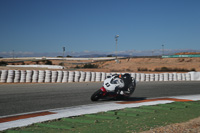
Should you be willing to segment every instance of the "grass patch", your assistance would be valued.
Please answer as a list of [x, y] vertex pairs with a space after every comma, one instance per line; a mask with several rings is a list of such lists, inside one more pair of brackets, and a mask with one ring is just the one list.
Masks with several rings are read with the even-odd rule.
[[6, 66], [7, 64], [8, 63], [4, 61], [0, 61], [0, 66]]
[[85, 64], [82, 66], [77, 65], [75, 68], [79, 69], [80, 68], [86, 69], [87, 68], [98, 68], [98, 65], [93, 64], [89, 63], [90, 64]]
[[10, 130], [4, 132], [44, 132], [42, 133], [66, 132], [70, 133], [77, 132], [86, 133], [90, 132], [91, 133], [114, 132], [120, 133], [123, 132], [139, 132], [148, 130], [162, 126], [165, 126], [170, 124], [184, 122], [189, 120], [200, 116], [200, 101], [196, 101], [194, 102], [176, 102], [168, 104], [163, 104], [151, 106], [142, 106], [138, 108], [127, 108], [122, 110], [118, 110], [99, 113], [95, 114], [79, 116], [79, 117], [64, 118], [57, 120], [34, 124], [33, 125], [21, 128], [17, 128]]
[[164, 67], [160, 67], [162, 68], [157, 68], [153, 71], [160, 72], [183, 72], [196, 71], [195, 68], [190, 69], [190, 70], [182, 68], [172, 68]]

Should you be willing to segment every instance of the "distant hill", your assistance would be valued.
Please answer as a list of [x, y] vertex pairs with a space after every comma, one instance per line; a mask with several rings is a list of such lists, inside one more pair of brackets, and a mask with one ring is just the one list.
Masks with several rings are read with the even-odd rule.
[[[91, 54], [89, 55], [81, 55], [76, 57], [80, 57], [88, 58], [97, 57], [109, 57], [107, 56], [111, 57], [115, 57], [115, 55], [111, 55], [101, 54]], [[130, 55], [119, 54], [118, 56], [123, 57], [130, 57]]]

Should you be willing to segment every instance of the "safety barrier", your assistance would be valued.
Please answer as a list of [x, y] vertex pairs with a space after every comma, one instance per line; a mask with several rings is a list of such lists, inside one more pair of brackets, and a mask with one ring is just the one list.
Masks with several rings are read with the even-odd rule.
[[[22, 83], [24, 83], [26, 80], [26, 71], [25, 70], [21, 70], [20, 81]], [[7, 78], [7, 80], [8, 80], [8, 79]]]
[[[65, 71], [57, 70], [59, 71], [43, 70], [0, 70], [0, 82], [5, 83], [53, 83], [80, 82], [100, 82], [105, 80], [108, 75], [115, 74], [115, 73], [95, 72], [72, 71]], [[141, 73], [130, 73], [132, 77], [134, 77], [137, 81], [142, 82], [147, 81], [145, 82], [158, 81], [200, 81], [200, 72], [190, 72], [186, 73], [163, 73], [157, 74], [159, 73], [152, 74], [154, 73], [149, 74]]]
[[68, 71], [64, 71], [63, 74], [62, 84], [63, 83], [69, 82], [68, 81]]
[[51, 82], [51, 76], [52, 72], [49, 70], [45, 70], [45, 81], [44, 82], [46, 83]]
[[57, 81], [57, 74], [58, 76], [57, 71], [52, 71], [51, 81], [54, 83]]
[[35, 83], [39, 80], [38, 79], [39, 71], [35, 70], [33, 70], [32, 82]]

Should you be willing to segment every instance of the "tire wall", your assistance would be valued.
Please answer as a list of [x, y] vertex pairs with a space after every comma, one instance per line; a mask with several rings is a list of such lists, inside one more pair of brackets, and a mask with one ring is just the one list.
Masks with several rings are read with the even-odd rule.
[[[115, 73], [96, 72], [92, 72], [72, 71], [65, 71], [57, 70], [59, 71], [49, 70], [0, 70], [0, 82], [3, 83], [57, 83], [78, 82], [101, 82], [105, 80], [107, 76], [113, 74], [117, 74]], [[141, 73], [130, 73], [132, 77], [136, 79], [136, 81], [141, 82], [148, 82], [157, 81], [155, 82], [164, 81], [200, 81], [200, 72], [189, 72], [187, 73], [163, 73], [157, 74], [159, 73], [152, 74], [154, 73], [149, 74]]]

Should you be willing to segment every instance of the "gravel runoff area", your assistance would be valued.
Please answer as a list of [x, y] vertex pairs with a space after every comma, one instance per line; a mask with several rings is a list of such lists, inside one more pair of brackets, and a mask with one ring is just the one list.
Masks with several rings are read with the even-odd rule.
[[179, 123], [168, 125], [166, 126], [153, 129], [150, 129], [152, 130], [141, 132], [144, 133], [200, 133], [200, 117], [193, 119], [188, 121], [188, 122]]

